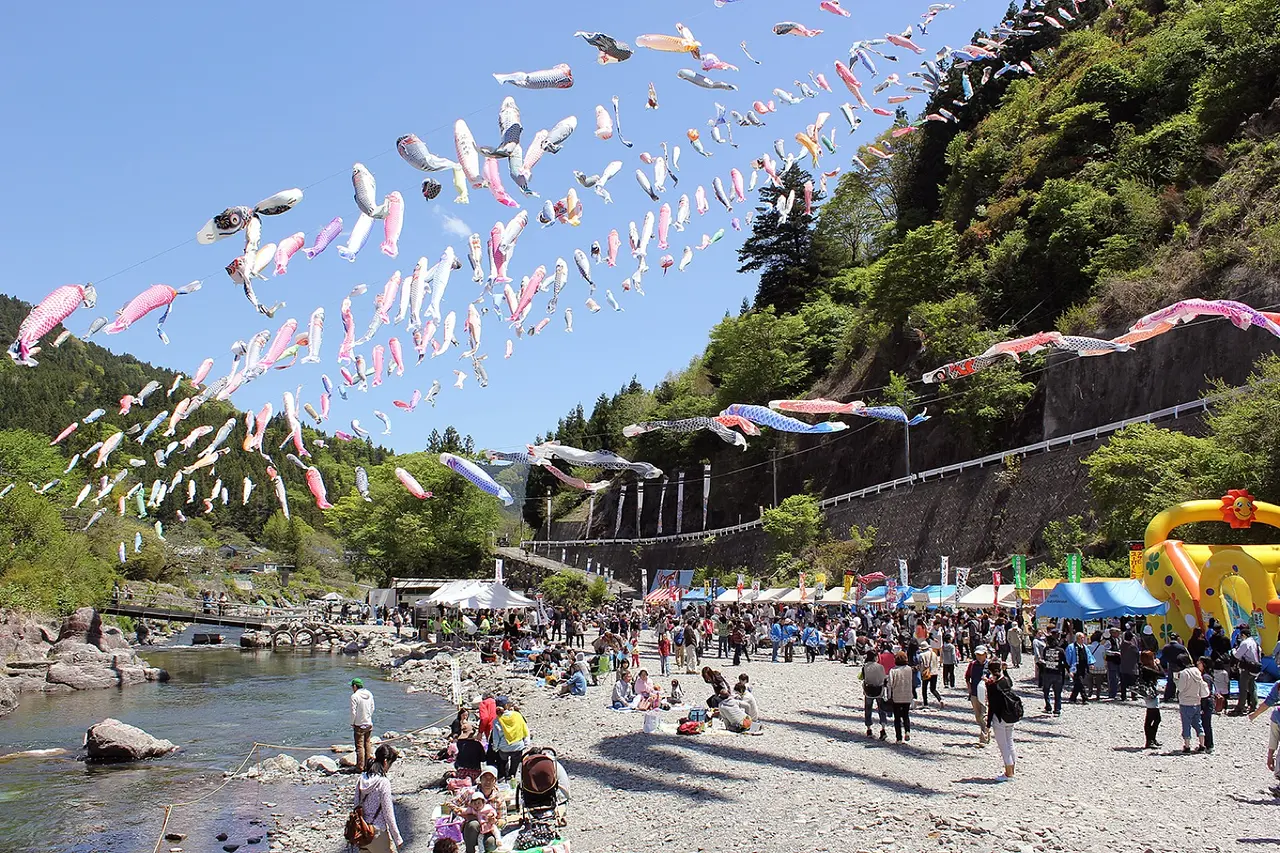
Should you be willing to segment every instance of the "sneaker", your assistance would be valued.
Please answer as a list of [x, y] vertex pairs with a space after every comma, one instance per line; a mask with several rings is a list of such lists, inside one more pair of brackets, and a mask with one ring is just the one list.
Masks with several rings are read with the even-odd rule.
[[910, 742], [911, 738], [910, 739], [910, 734], [906, 734], [905, 737], [905, 741]]
[[1193, 752], [1198, 754], [1201, 753], [1206, 752], [1206, 747], [1202, 745], [1198, 745], [1194, 748]]
[[1008, 777], [1002, 772], [995, 777], [994, 780], [997, 783], [1005, 783], [1013, 780]]
[[1191, 750], [1190, 746], [1183, 745], [1182, 750], [1183, 754], [1190, 754], [1192, 750]]
[[1053, 711], [1053, 716], [1058, 717], [1062, 716], [1060, 711]]
[[868, 737], [872, 737], [873, 735], [873, 731], [871, 727], [867, 727], [866, 732], [866, 736]]
[[882, 728], [879, 734], [879, 741], [887, 741], [887, 734], [886, 730]]
[[1157, 740], [1153, 740], [1151, 743], [1152, 746], [1158, 748], [1163, 746], [1162, 742], [1160, 742]]

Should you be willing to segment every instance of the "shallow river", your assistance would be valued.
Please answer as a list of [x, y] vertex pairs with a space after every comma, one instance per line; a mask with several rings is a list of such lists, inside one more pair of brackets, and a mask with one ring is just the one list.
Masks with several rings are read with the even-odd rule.
[[[143, 651], [150, 664], [168, 669], [170, 682], [51, 696], [23, 695], [18, 710], [0, 721], [0, 757], [25, 750], [67, 748], [68, 755], [46, 758], [23, 756], [0, 758], [0, 851], [7, 853], [121, 853], [153, 850], [160, 833], [164, 805], [202, 797], [223, 782], [223, 771], [238, 767], [254, 743], [317, 746], [349, 741], [349, 680], [360, 675], [376, 697], [375, 732], [411, 730], [432, 724], [450, 712], [446, 702], [424, 693], [407, 695], [403, 685], [387, 682], [352, 658], [324, 652], [242, 652], [238, 649], [176, 648]], [[237, 780], [198, 805], [175, 809], [169, 830], [189, 834], [186, 850], [221, 850], [212, 836], [226, 831], [243, 853], [266, 851], [270, 812], [313, 816], [317, 791], [308, 785], [281, 783], [266, 785]], [[181, 750], [169, 757], [133, 765], [87, 766], [80, 760], [85, 729], [111, 716], [178, 744]], [[265, 836], [259, 844], [244, 844], [252, 836]], [[293, 752], [300, 761], [313, 753]]]

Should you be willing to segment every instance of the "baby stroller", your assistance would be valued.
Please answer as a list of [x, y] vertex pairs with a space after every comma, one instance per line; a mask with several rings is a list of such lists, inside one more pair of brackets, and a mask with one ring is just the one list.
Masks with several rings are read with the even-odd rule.
[[551, 748], [535, 748], [522, 759], [516, 795], [516, 807], [520, 815], [522, 826], [514, 849], [520, 850], [552, 842], [560, 837], [560, 828], [566, 824], [565, 804], [568, 798], [568, 779]]

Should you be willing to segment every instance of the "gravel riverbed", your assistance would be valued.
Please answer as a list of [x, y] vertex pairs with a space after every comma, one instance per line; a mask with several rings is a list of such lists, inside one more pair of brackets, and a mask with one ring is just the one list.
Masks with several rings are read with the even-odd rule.
[[[1182, 755], [1177, 705], [1162, 705], [1161, 750], [1143, 750], [1143, 706], [1136, 701], [1065, 705], [1061, 717], [1045, 715], [1029, 669], [1015, 671], [1027, 716], [1016, 726], [1017, 780], [997, 784], [1000, 761], [996, 746], [979, 747], [977, 729], [963, 690], [942, 690], [946, 707], [912, 710], [912, 742], [894, 744], [891, 718], [888, 743], [865, 738], [858, 668], [828, 662], [779, 664], [756, 660], [737, 669], [714, 657], [703, 660], [732, 680], [748, 672], [761, 710], [762, 735], [734, 735], [719, 729], [694, 737], [642, 732], [643, 715], [606, 710], [610, 679], [581, 699], [557, 699], [525, 677], [479, 665], [471, 654], [462, 656], [467, 688], [508, 692], [518, 699], [537, 741], [556, 747], [572, 779], [568, 836], [576, 853], [615, 851], [906, 851], [1145, 851], [1177, 853], [1247, 849], [1280, 842], [1272, 777], [1264, 766], [1267, 722], [1215, 716], [1216, 749], [1214, 755]], [[413, 747], [392, 773], [408, 853], [430, 850], [430, 814], [439, 797], [429, 786], [445, 770], [426, 741]], [[355, 777], [331, 777], [318, 792], [315, 820], [278, 827], [271, 844], [273, 850], [327, 853], [341, 849], [341, 830]], [[442, 668], [425, 662], [399, 676], [413, 684], [439, 688]], [[698, 675], [679, 676], [693, 702], [709, 693]], [[649, 647], [642, 665], [654, 674], [658, 663]], [[671, 727], [681, 714], [671, 710], [663, 719]]]

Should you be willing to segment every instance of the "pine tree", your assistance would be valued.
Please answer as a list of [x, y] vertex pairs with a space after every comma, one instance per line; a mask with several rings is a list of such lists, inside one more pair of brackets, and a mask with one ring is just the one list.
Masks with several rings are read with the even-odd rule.
[[[771, 182], [759, 190], [761, 204], [757, 207], [752, 232], [739, 251], [740, 273], [761, 272], [755, 303], [757, 309], [773, 306], [779, 314], [792, 313], [811, 298], [822, 280], [822, 264], [813, 250], [812, 229], [817, 218], [816, 213], [805, 213], [804, 184], [813, 180], [812, 175], [794, 165], [781, 175], [782, 187], [774, 187]], [[778, 197], [787, 195], [795, 191], [795, 202], [787, 222], [780, 225], [776, 204]], [[815, 188], [813, 198], [816, 204], [822, 197]]]

